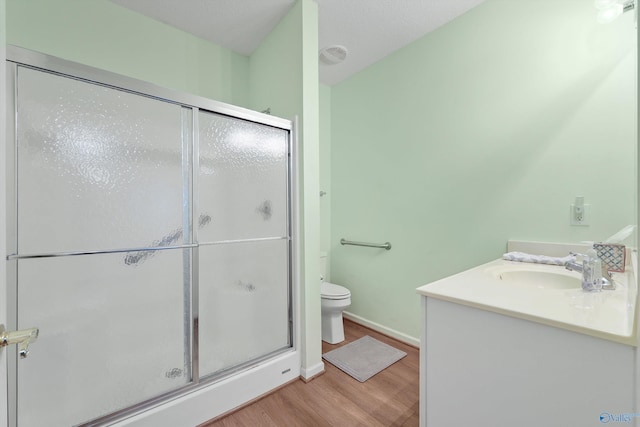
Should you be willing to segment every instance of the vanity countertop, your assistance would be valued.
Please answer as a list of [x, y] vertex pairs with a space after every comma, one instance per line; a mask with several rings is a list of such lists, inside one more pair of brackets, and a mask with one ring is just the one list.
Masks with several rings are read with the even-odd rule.
[[635, 255], [623, 273], [612, 273], [617, 286], [615, 290], [604, 290], [600, 292], [585, 292], [579, 287], [540, 288], [533, 286], [519, 286], [507, 280], [501, 280], [500, 272], [522, 269], [535, 274], [562, 276], [574, 275], [570, 280], [581, 278], [579, 273], [567, 271], [563, 266], [546, 265], [509, 261], [498, 259], [417, 288], [417, 292], [424, 296], [448, 301], [531, 321], [629, 345], [638, 346], [636, 326], [637, 289], [635, 275], [637, 265]]

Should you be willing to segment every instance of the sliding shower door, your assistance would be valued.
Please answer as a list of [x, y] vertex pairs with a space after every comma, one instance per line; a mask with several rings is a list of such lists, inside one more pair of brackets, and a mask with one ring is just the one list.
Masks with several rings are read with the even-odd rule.
[[220, 114], [213, 110], [13, 63], [10, 74], [14, 97], [11, 107], [16, 113], [9, 181], [8, 280], [10, 297], [16, 300], [9, 315], [11, 329], [39, 328], [41, 334], [24, 360], [12, 349], [10, 355], [10, 419], [12, 427], [101, 425], [188, 392], [292, 348], [290, 191], [290, 130]]
[[213, 113], [201, 112], [199, 116], [200, 165], [199, 170], [199, 208], [201, 216], [213, 218], [211, 224], [198, 230], [200, 261], [199, 267], [200, 311], [199, 335], [200, 339], [200, 375], [204, 377], [237, 367], [256, 358], [290, 346], [289, 279], [288, 170], [288, 132]]
[[[182, 143], [182, 108], [177, 105], [23, 67], [17, 67], [16, 198], [15, 214], [17, 232], [12, 262], [17, 274], [17, 328], [39, 327], [39, 340], [31, 346], [29, 357], [17, 362], [17, 425], [22, 426], [70, 426], [91, 420], [178, 388], [189, 382], [190, 352], [186, 336], [190, 322], [189, 301], [190, 254], [188, 249], [155, 250], [164, 237], [174, 235], [184, 227], [188, 203], [182, 167], [188, 158]], [[187, 243], [188, 233], [180, 233], [175, 246]]]

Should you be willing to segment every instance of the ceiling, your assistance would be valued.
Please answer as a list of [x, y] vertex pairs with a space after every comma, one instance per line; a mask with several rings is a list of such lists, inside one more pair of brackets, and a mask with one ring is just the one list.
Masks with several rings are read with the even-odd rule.
[[[452, 20], [486, 0], [317, 0], [319, 7], [319, 49], [335, 45], [342, 45], [349, 51], [345, 61], [336, 65], [327, 65], [320, 62], [320, 83], [334, 85]], [[210, 41], [243, 55], [250, 55], [288, 12], [297, 0], [111, 0], [112, 2]]]

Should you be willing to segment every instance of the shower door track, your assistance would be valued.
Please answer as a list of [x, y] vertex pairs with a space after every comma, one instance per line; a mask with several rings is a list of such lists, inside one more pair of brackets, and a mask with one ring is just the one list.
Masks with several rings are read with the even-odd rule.
[[[262, 356], [256, 359], [246, 363], [212, 375], [202, 378], [199, 382], [184, 386], [181, 388], [158, 396], [138, 404], [72, 427], [98, 427], [114, 425], [119, 425], [118, 423], [136, 415], [140, 414], [169, 402], [173, 400], [204, 389], [211, 386], [224, 381], [240, 373], [246, 372], [276, 357], [294, 353], [294, 349], [287, 347]], [[218, 414], [210, 418], [212, 418], [222, 414]]]

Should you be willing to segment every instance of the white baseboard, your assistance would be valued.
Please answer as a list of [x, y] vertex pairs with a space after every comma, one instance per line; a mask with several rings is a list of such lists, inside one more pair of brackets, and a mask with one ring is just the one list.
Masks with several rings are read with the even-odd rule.
[[420, 342], [419, 338], [416, 338], [379, 324], [368, 320], [355, 314], [344, 311], [343, 316], [347, 319], [366, 327], [398, 340], [402, 342], [416, 347], [420, 347]]
[[324, 372], [324, 364], [323, 362], [319, 362], [319, 363], [309, 368], [304, 368], [303, 366], [300, 370], [300, 375], [303, 379], [303, 380], [307, 381], [320, 374]]

